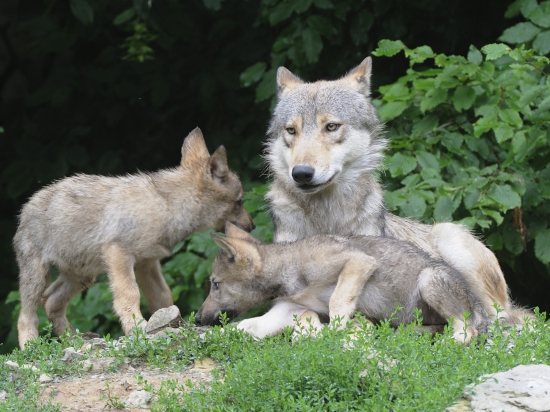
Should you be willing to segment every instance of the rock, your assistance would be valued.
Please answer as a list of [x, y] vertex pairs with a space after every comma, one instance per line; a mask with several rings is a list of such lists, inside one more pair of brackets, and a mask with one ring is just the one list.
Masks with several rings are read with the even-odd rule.
[[3, 391], [0, 391], [0, 402], [2, 402], [6, 400], [7, 396], [7, 392], [5, 390], [1, 390]]
[[47, 383], [52, 381], [53, 380], [49, 375], [45, 374], [41, 374], [39, 378], [39, 382], [42, 383]]
[[7, 367], [14, 370], [25, 369], [30, 369], [35, 372], [38, 372], [39, 370], [38, 368], [33, 365], [29, 364], [25, 364], [21, 366], [19, 366], [16, 362], [12, 361], [7, 361], [3, 364]]
[[84, 360], [83, 365], [83, 369], [87, 371], [99, 371], [108, 370], [112, 364], [117, 360], [112, 357], [107, 357], [105, 358], [93, 358]]
[[164, 329], [159, 329], [159, 330], [153, 333], [151, 333], [147, 336], [148, 338], [167, 337], [169, 333], [181, 334], [181, 329], [177, 328], [168, 327]]
[[183, 325], [185, 323], [181, 317], [180, 312], [177, 306], [173, 305], [169, 307], [157, 310], [150, 318], [144, 330], [149, 334], [151, 334], [168, 327], [177, 328]]
[[138, 390], [131, 392], [124, 404], [128, 407], [137, 407], [144, 406], [148, 403], [151, 398], [151, 396], [147, 391], [143, 390]]
[[19, 365], [16, 362], [12, 361], [7, 361], [3, 364], [7, 367], [11, 369], [15, 369], [15, 370], [19, 369]]
[[521, 411], [538, 412], [550, 412], [550, 365], [539, 364], [541, 365], [521, 365], [507, 371], [485, 376], [487, 380], [473, 387], [468, 387], [464, 394], [464, 400], [446, 409], [445, 412], [474, 411], [496, 411], [517, 412]]
[[79, 360], [83, 358], [83, 354], [78, 352], [72, 347], [69, 347], [63, 350], [63, 356], [62, 361], [67, 362], [65, 363], [71, 362], [75, 360]]

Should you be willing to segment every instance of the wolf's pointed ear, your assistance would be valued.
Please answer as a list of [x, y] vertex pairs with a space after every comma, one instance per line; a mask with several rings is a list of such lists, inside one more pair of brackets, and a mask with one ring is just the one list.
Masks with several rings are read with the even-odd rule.
[[228, 221], [225, 224], [225, 233], [227, 237], [241, 239], [250, 242], [254, 243], [261, 244], [261, 242], [253, 236], [244, 230], [241, 229], [237, 226]]
[[212, 177], [213, 179], [221, 182], [225, 180], [229, 172], [226, 150], [223, 145], [216, 149], [209, 159], [207, 171]]
[[214, 241], [226, 255], [229, 259], [233, 260], [238, 256], [237, 252], [233, 246], [228, 242], [227, 238], [225, 238], [213, 232], [212, 231], [211, 236]]
[[277, 87], [278, 97], [280, 98], [289, 91], [304, 83], [301, 79], [292, 73], [287, 69], [282, 66], [277, 69]]
[[204, 161], [209, 158], [210, 155], [206, 146], [204, 138], [201, 130], [197, 127], [192, 131], [189, 134], [185, 139], [183, 143], [182, 150], [182, 155], [181, 164], [182, 166], [194, 164], [201, 161]]
[[355, 91], [359, 92], [367, 97], [370, 95], [370, 80], [372, 69], [372, 60], [370, 56], [362, 61], [358, 66], [354, 68], [347, 74], [342, 79]]

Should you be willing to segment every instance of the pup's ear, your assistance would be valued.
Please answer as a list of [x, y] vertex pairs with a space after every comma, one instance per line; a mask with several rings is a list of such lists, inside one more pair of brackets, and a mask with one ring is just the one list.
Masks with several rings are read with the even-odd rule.
[[244, 230], [241, 229], [237, 226], [228, 221], [225, 224], [225, 233], [228, 237], [233, 238], [241, 239], [250, 242], [254, 243], [261, 244], [261, 242], [253, 236]]
[[278, 97], [280, 98], [286, 94], [289, 91], [304, 83], [301, 79], [292, 73], [287, 69], [282, 66], [277, 69], [277, 85]]
[[219, 146], [210, 157], [208, 164], [207, 172], [211, 175], [214, 180], [223, 181], [225, 180], [229, 172], [226, 150], [223, 146]]
[[206, 146], [204, 138], [201, 130], [197, 127], [192, 131], [189, 134], [185, 139], [183, 143], [182, 150], [182, 154], [181, 165], [183, 166], [195, 164], [198, 162], [204, 161], [209, 158], [210, 155]]
[[234, 247], [228, 242], [228, 238], [225, 238], [213, 232], [212, 231], [211, 236], [214, 241], [226, 255], [229, 259], [236, 259], [238, 256], [238, 254]]
[[[213, 232], [211, 236], [214, 241], [226, 255], [230, 259], [234, 259], [235, 261], [247, 264], [257, 268], [261, 265], [261, 258], [257, 248], [257, 242], [248, 242], [238, 238], [227, 237], [223, 237]], [[250, 271], [242, 275], [251, 274], [253, 273]]]
[[368, 97], [370, 94], [370, 80], [372, 69], [372, 60], [370, 56], [362, 61], [358, 66], [354, 68], [347, 74], [342, 78], [352, 89]]

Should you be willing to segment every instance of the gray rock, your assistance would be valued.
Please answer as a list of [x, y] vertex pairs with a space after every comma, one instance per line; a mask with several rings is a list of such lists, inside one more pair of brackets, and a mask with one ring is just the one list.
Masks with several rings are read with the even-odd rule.
[[7, 397], [7, 392], [5, 390], [1, 390], [0, 393], [0, 402], [5, 401]]
[[521, 365], [507, 371], [485, 376], [486, 380], [482, 383], [466, 389], [463, 400], [457, 404], [446, 409], [447, 412], [470, 411], [496, 411], [517, 412], [521, 411], [536, 412], [550, 412], [550, 365], [539, 364], [541, 365]]
[[128, 407], [144, 407], [148, 403], [151, 398], [151, 396], [147, 391], [143, 390], [138, 390], [131, 392], [124, 404]]
[[63, 356], [62, 361], [67, 362], [71, 362], [75, 360], [79, 360], [83, 358], [83, 354], [78, 352], [72, 347], [69, 347], [63, 350]]
[[39, 378], [39, 382], [42, 383], [47, 383], [52, 381], [53, 380], [49, 375], [45, 374], [41, 374]]
[[180, 312], [178, 307], [174, 305], [170, 306], [170, 307], [157, 310], [150, 318], [146, 326], [145, 330], [149, 335], [167, 327], [173, 328], [177, 328], [183, 325], [185, 323], [181, 317]]

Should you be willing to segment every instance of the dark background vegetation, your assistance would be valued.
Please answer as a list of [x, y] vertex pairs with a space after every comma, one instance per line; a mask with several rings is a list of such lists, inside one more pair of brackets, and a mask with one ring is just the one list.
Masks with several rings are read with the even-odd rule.
[[[479, 48], [494, 41], [519, 19], [506, 19], [504, 14], [511, 1], [497, 0], [474, 1], [404, 0], [295, 0], [283, 2], [274, 0], [247, 1], [237, 0], [154, 0], [150, 8], [147, 1], [79, 0], [55, 0], [31, 1], [3, 0], [0, 4], [0, 126], [4, 128], [0, 136], [0, 255], [2, 287], [0, 291], [0, 341], [4, 342], [12, 327], [15, 302], [3, 304], [9, 292], [17, 289], [17, 269], [11, 245], [18, 211], [33, 192], [52, 181], [78, 172], [116, 175], [173, 166], [179, 162], [181, 142], [190, 130], [200, 125], [211, 151], [222, 143], [227, 148], [232, 168], [238, 172], [246, 189], [265, 180], [260, 154], [275, 90], [274, 72], [281, 64], [308, 80], [339, 77], [369, 54], [381, 39], [402, 40], [409, 48], [429, 44], [436, 53], [466, 55], [471, 44]], [[514, 297], [522, 303], [548, 310], [550, 305], [528, 291], [548, 287], [547, 274], [534, 275], [545, 269], [528, 266], [518, 275], [504, 267]], [[405, 73], [409, 63], [403, 58], [374, 58], [373, 90], [392, 82]]]

